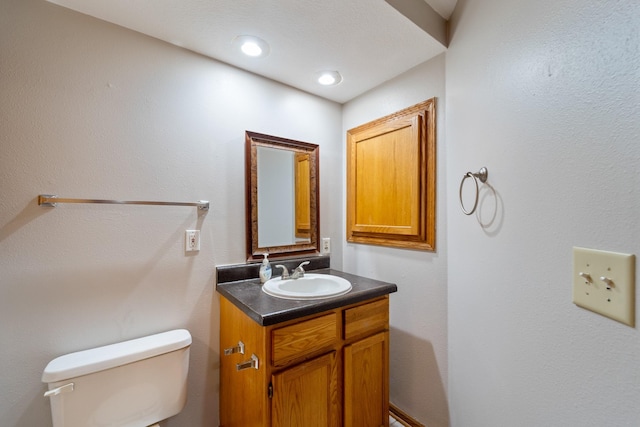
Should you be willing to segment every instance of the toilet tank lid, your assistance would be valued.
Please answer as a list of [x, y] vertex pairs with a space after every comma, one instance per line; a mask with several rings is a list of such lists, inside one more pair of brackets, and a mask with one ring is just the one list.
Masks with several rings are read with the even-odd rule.
[[173, 351], [189, 346], [192, 341], [190, 333], [184, 328], [122, 342], [68, 354], [58, 357], [49, 362], [42, 375], [42, 382], [51, 383], [77, 377], [127, 364]]

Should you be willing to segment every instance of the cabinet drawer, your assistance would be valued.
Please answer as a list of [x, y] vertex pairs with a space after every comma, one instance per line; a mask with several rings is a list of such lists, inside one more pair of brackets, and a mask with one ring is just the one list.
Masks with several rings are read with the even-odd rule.
[[337, 317], [336, 313], [331, 313], [326, 315], [277, 329], [273, 330], [271, 335], [272, 341], [272, 362], [274, 366], [283, 366], [291, 361], [331, 346], [338, 340], [338, 334]]
[[384, 299], [345, 310], [344, 315], [344, 336], [346, 340], [365, 333], [379, 331], [388, 329], [389, 315], [389, 310], [388, 299]]

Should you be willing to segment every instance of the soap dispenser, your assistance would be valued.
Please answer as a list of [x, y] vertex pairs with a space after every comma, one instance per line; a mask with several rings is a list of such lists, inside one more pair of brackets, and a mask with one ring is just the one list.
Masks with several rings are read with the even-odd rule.
[[264, 253], [264, 259], [261, 266], [260, 267], [259, 271], [259, 275], [261, 283], [264, 283], [270, 279], [272, 275], [272, 269], [270, 264], [268, 260], [268, 253]]

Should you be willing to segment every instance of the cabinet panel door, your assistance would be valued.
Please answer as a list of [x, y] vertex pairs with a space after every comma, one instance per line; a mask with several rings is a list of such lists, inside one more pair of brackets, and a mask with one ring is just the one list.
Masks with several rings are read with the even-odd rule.
[[435, 98], [428, 100], [347, 131], [347, 241], [352, 242], [435, 251], [435, 169], [436, 165], [435, 148]]
[[357, 427], [388, 426], [388, 332], [383, 332], [344, 347], [344, 427]]
[[325, 355], [300, 364], [273, 375], [272, 427], [337, 427], [339, 423], [339, 413], [336, 364], [336, 353], [332, 352]]

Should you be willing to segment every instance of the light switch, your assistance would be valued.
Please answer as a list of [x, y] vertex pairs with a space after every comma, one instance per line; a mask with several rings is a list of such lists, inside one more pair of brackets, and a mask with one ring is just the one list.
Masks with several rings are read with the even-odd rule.
[[584, 248], [573, 247], [573, 302], [580, 307], [590, 310], [630, 326], [635, 326], [635, 256], [631, 254], [618, 253]]

